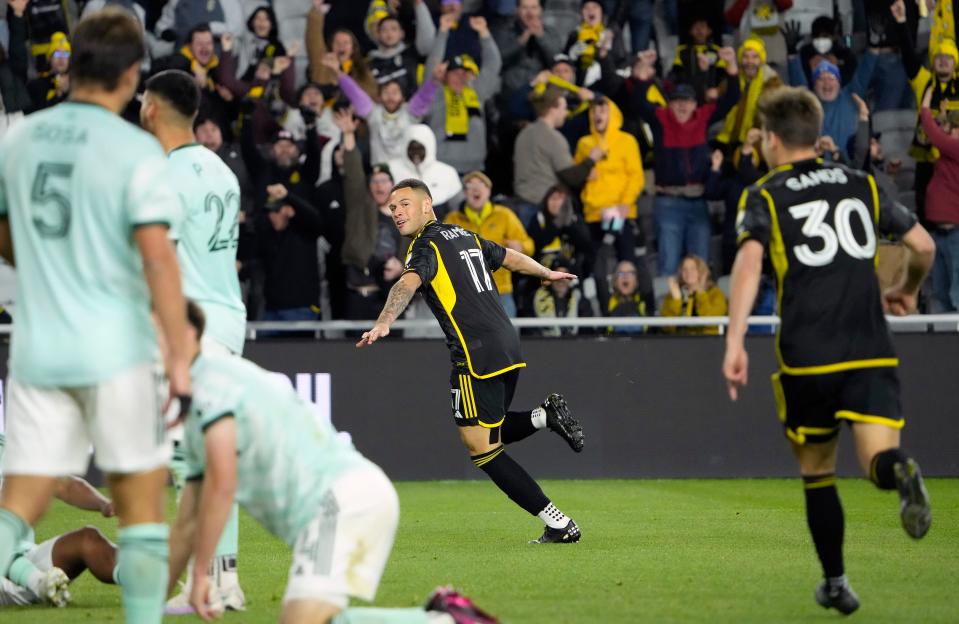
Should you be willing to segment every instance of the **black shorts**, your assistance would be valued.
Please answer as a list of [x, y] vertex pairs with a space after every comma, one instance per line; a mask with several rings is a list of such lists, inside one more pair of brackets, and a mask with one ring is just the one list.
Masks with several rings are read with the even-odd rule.
[[512, 400], [519, 375], [519, 369], [514, 369], [491, 378], [481, 379], [471, 376], [467, 368], [454, 366], [450, 378], [452, 398], [451, 404], [454, 420], [458, 426], [474, 426], [478, 425], [489, 428], [501, 426]]
[[787, 438], [798, 444], [824, 442], [833, 438], [838, 434], [841, 422], [882, 424], [900, 430], [905, 423], [901, 415], [899, 381], [895, 366], [857, 369], [827, 374], [809, 375], [792, 375], [780, 372], [773, 374], [772, 381], [779, 419], [784, 425]]

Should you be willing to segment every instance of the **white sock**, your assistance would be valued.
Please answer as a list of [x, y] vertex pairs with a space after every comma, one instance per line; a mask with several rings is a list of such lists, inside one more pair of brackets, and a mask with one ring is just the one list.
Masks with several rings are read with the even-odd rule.
[[540, 519], [550, 528], [559, 529], [566, 527], [570, 519], [551, 503], [549, 503], [542, 511], [537, 514]]
[[543, 407], [538, 407], [532, 410], [531, 418], [533, 426], [537, 429], [542, 429], [546, 428], [547, 424], [547, 416], [546, 411]]

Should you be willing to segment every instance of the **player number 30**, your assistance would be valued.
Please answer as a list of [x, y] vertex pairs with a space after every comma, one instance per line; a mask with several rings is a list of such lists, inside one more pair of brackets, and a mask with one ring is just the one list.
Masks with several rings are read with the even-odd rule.
[[[874, 257], [876, 249], [876, 237], [871, 216], [865, 204], [857, 198], [845, 198], [838, 203], [834, 212], [833, 227], [825, 221], [829, 212], [829, 203], [823, 199], [795, 205], [789, 208], [789, 213], [796, 219], [805, 219], [801, 232], [807, 237], [821, 240], [821, 249], [815, 251], [807, 244], [797, 245], [793, 248], [794, 254], [798, 261], [805, 265], [815, 267], [828, 265], [833, 261], [840, 247], [851, 257], [857, 259], [870, 259]], [[862, 244], [857, 240], [852, 228], [853, 214], [859, 219], [866, 239]]]

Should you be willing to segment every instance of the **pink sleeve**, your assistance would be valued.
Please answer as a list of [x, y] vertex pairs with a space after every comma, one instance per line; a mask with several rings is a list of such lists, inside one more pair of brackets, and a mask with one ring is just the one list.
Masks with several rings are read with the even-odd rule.
[[429, 112], [438, 89], [438, 83], [431, 78], [425, 81], [414, 94], [409, 101], [409, 113], [415, 117], [421, 118]]
[[922, 126], [930, 141], [943, 155], [948, 157], [953, 160], [959, 160], [959, 139], [955, 139], [941, 129], [933, 117], [930, 108], [923, 108], [920, 115]]
[[365, 119], [370, 115], [373, 110], [374, 105], [372, 100], [368, 94], [347, 74], [341, 73], [339, 77], [339, 86], [351, 103], [357, 116]]

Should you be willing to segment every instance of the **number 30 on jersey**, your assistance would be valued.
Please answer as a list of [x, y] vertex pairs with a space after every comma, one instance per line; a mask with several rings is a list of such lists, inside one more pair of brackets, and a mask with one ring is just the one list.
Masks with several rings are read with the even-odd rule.
[[[804, 243], [793, 247], [794, 254], [798, 261], [807, 266], [818, 267], [832, 263], [841, 248], [846, 254], [855, 259], [870, 259], [874, 257], [877, 244], [873, 221], [866, 205], [859, 198], [847, 198], [840, 201], [835, 208], [832, 225], [827, 222], [830, 205], [825, 199], [802, 203], [790, 207], [789, 212], [793, 218], [804, 221], [801, 232], [808, 238], [820, 241], [815, 247], [820, 248], [817, 252], [808, 244]], [[852, 220], [854, 216], [860, 221], [865, 235], [865, 242], [861, 243], [857, 240], [853, 231]]]

